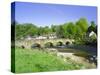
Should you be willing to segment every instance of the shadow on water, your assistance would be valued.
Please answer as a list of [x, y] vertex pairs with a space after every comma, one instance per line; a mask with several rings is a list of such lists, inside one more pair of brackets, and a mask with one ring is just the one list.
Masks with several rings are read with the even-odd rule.
[[98, 48], [89, 46], [83, 45], [66, 45], [68, 46], [62, 45], [64, 46], [57, 46], [53, 47], [55, 48], [60, 52], [76, 52], [80, 51], [87, 52], [87, 53], [97, 55], [97, 49]]

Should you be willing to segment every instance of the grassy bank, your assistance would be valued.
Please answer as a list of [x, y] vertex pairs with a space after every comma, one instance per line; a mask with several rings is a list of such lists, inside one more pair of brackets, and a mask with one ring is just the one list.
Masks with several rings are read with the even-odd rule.
[[16, 73], [35, 72], [51, 71], [55, 71], [66, 70], [70, 70], [83, 69], [81, 68], [86, 67], [81, 64], [78, 64], [74, 62], [70, 61], [72, 60], [67, 59], [67, 60], [65, 63], [64, 60], [58, 57], [47, 53], [42, 51], [37, 50], [39, 49], [35, 49], [31, 50], [27, 49], [16, 48], [15, 53], [15, 71]]

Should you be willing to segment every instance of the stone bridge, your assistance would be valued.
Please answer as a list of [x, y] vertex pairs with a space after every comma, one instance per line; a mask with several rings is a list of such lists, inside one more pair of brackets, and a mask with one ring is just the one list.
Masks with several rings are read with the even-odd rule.
[[24, 46], [26, 48], [31, 48], [32, 45], [38, 43], [36, 44], [40, 44], [41, 47], [45, 47], [45, 44], [49, 42], [53, 44], [55, 47], [60, 41], [63, 45], [67, 45], [65, 44], [69, 42], [69, 44], [71, 44], [75, 41], [72, 39], [46, 39], [42, 40], [44, 39], [39, 40], [38, 38], [38, 40], [34, 39], [32, 40], [20, 40], [15, 42], [15, 46], [19, 47]]

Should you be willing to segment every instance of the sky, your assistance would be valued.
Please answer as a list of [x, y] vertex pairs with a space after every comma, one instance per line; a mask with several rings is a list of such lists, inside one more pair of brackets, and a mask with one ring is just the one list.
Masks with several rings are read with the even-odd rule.
[[97, 7], [93, 6], [88, 6], [70, 5], [54, 4], [48, 4], [38, 3], [22, 2], [15, 2], [15, 6], [16, 7], [12, 6], [12, 14], [14, 14], [14, 7], [15, 9], [15, 20], [19, 23], [32, 23], [38, 26], [51, 26], [52, 24], [55, 25], [63, 24], [69, 22], [75, 22], [81, 18], [83, 17], [87, 19], [89, 23], [92, 21], [94, 21], [97, 25]]

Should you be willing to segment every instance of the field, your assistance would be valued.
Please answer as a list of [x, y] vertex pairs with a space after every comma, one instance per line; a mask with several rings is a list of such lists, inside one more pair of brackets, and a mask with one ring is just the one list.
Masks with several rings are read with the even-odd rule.
[[21, 73], [25, 72], [23, 73], [30, 72], [38, 72], [51, 71], [55, 71], [68, 70], [72, 70], [83, 69], [87, 66], [85, 66], [82, 64], [76, 63], [70, 60], [71, 59], [66, 59], [66, 63], [62, 58], [55, 56], [57, 55], [53, 55], [42, 51], [37, 50], [39, 49], [35, 49], [31, 50], [27, 49], [16, 48], [15, 53], [16, 53], [15, 56], [15, 72], [17, 73]]

